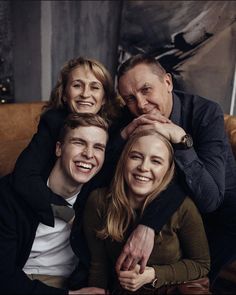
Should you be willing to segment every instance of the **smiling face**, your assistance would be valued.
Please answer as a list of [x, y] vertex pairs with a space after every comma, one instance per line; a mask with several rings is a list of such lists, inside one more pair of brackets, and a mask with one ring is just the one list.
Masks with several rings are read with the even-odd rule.
[[105, 94], [103, 85], [95, 76], [92, 71], [82, 66], [77, 66], [69, 75], [68, 80], [65, 91], [65, 98], [68, 104], [71, 111], [77, 113], [93, 113], [95, 114], [99, 112], [102, 106], [105, 102], [105, 97], [104, 99]]
[[124, 177], [127, 187], [127, 195], [131, 203], [134, 208], [140, 208], [149, 194], [153, 192], [161, 183], [170, 165], [169, 160], [169, 151], [167, 147], [161, 139], [154, 135], [150, 135], [146, 136], [143, 136], [137, 139], [133, 145], [127, 157], [127, 160], [124, 166]]
[[173, 90], [172, 82], [170, 74], [164, 74], [161, 78], [155, 73], [155, 69], [153, 65], [149, 65], [144, 63], [142, 63], [135, 66], [120, 77], [119, 82], [119, 92], [125, 102], [131, 113], [137, 117], [143, 114], [154, 114], [159, 113], [169, 118], [172, 108], [172, 88]]
[[61, 178], [65, 185], [77, 187], [79, 184], [83, 184], [89, 181], [94, 175], [98, 173], [102, 166], [104, 161], [105, 152], [105, 148], [107, 141], [107, 135], [106, 131], [101, 128], [94, 126], [80, 127], [76, 128], [69, 131], [66, 136], [63, 143], [57, 143], [56, 150], [56, 154], [58, 158], [60, 170]]

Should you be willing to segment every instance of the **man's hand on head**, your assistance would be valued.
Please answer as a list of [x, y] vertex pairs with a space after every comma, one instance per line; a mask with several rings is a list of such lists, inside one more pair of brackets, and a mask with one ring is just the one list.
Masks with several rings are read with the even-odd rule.
[[172, 143], [177, 143], [181, 142], [181, 140], [186, 133], [184, 129], [177, 125], [171, 122], [167, 124], [157, 121], [147, 124], [139, 125], [133, 132], [135, 133], [140, 131], [154, 129], [165, 137]]
[[143, 273], [145, 269], [148, 260], [152, 251], [154, 243], [154, 238], [155, 234], [154, 230], [146, 226], [140, 224], [132, 233], [126, 243], [116, 263], [116, 271], [119, 275], [120, 270], [129, 270], [134, 269], [137, 264], [140, 263], [140, 273]]
[[121, 137], [125, 140], [127, 140], [132, 133], [135, 132], [137, 128], [144, 126], [150, 125], [150, 126], [156, 122], [163, 123], [171, 123], [171, 121], [167, 118], [160, 114], [154, 114], [156, 115], [149, 114], [145, 114], [136, 118], [124, 128], [121, 132]]

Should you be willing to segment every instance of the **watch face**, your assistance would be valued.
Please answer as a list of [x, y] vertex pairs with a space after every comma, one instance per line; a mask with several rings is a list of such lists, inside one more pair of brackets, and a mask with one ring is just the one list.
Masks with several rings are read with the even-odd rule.
[[187, 134], [183, 137], [185, 138], [184, 143], [185, 141], [186, 148], [191, 148], [193, 145], [193, 140], [191, 136], [192, 135]]

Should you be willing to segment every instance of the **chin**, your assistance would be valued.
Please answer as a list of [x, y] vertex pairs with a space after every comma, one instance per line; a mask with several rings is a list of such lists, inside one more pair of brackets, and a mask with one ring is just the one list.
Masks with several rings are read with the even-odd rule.
[[75, 178], [74, 180], [78, 183], [80, 184], [84, 184], [88, 182], [94, 175], [87, 175], [83, 176], [79, 175], [81, 176]]
[[76, 111], [77, 109], [77, 113], [93, 113], [93, 110], [92, 109], [84, 108], [77, 108]]
[[145, 197], [151, 192], [149, 191], [143, 191], [137, 190], [139, 191], [134, 191], [134, 192], [138, 197], [138, 199], [142, 198], [143, 199], [147, 198]]

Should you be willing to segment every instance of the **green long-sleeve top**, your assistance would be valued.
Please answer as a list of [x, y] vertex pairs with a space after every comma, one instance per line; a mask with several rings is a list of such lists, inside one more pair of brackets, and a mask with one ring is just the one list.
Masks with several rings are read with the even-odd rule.
[[[165, 284], [173, 284], [185, 281], [196, 279], [207, 275], [210, 267], [210, 261], [208, 244], [201, 216], [193, 202], [190, 198], [186, 198], [180, 207], [172, 216], [167, 224], [162, 228], [161, 233], [155, 235], [154, 247], [147, 264], [155, 269], [156, 276], [158, 279], [156, 286], [158, 288]], [[96, 230], [102, 228], [107, 205], [106, 189], [98, 189], [89, 196], [84, 213], [84, 229], [91, 255], [91, 261], [89, 277], [89, 286], [92, 286], [107, 289], [111, 281], [115, 282], [115, 263], [125, 243], [118, 242], [110, 239], [101, 240], [96, 234]]]

